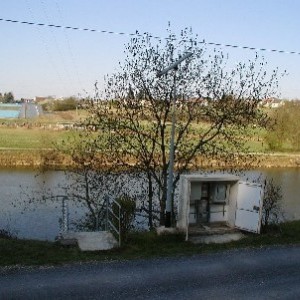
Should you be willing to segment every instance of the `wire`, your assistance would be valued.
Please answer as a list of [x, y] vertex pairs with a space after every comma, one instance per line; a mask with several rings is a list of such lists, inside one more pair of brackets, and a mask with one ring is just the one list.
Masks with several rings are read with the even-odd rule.
[[[136, 36], [141, 36], [139, 37], [145, 36], [142, 34], [137, 33], [139, 32], [134, 33], [116, 32], [104, 30], [100, 30], [88, 28], [84, 28], [69, 26], [65, 26], [53, 24], [38, 23], [25, 21], [15, 20], [0, 18], [0, 21], [23, 24], [37, 26], [51, 27], [56, 28], [73, 30], [84, 31], [109, 34], [121, 35]], [[161, 37], [153, 36], [151, 35], [149, 36], [157, 39], [161, 39]]]
[[[141, 34], [137, 31], [136, 33], [114, 32], [115, 31], [100, 30], [88, 28], [84, 28], [69, 26], [65, 26], [53, 24], [38, 23], [25, 21], [15, 20], [0, 18], [0, 21], [6, 22], [23, 24], [35, 26], [40, 26], [56, 28], [74, 30], [90, 32], [102, 33], [106, 34], [121, 35], [134, 36], [143, 37], [146, 33], [145, 34]], [[203, 44], [215, 46], [231, 48], [248, 50], [266, 52], [270, 52], [283, 54], [300, 55], [300, 52], [296, 51], [291, 51], [274, 49], [260, 48], [248, 46], [244, 46], [229, 44], [225, 44], [213, 42], [207, 42], [204, 40], [199, 42]], [[162, 40], [163, 38], [157, 36], [149, 35], [147, 36], [157, 39]]]
[[[69, 54], [69, 57], [73, 65], [79, 86], [83, 88], [81, 89], [84, 90], [83, 87], [79, 74], [79, 70], [74, 54], [72, 50], [71, 43], [67, 33], [65, 29], [63, 31]], [[55, 6], [61, 21], [65, 20], [64, 19], [63, 14], [60, 8], [60, 6], [57, 0], [55, 0]]]
[[[39, 36], [39, 39], [42, 43], [44, 47], [46, 55], [48, 56], [48, 62], [56, 74], [56, 75], [59, 79], [60, 85], [61, 92], [62, 90], [66, 95], [66, 90], [64, 82], [62, 75], [57, 67], [55, 63], [55, 61], [51, 53], [49, 45], [46, 40], [44, 35], [41, 32], [39, 27], [36, 27], [36, 30]], [[27, 0], [26, 2], [27, 8], [32, 19], [34, 19], [34, 14], [32, 9], [31, 8], [29, 1]]]
[[[73, 79], [72, 81], [71, 75], [68, 69], [67, 64], [65, 60], [65, 56], [64, 56], [58, 41], [55, 35], [52, 27], [49, 28], [50, 32], [53, 42], [54, 47], [55, 47], [61, 62], [62, 68], [67, 76], [69, 83], [72, 83]], [[47, 10], [44, 0], [40, 0], [41, 6], [46, 19], [48, 23], [50, 22], [50, 18], [48, 13]]]

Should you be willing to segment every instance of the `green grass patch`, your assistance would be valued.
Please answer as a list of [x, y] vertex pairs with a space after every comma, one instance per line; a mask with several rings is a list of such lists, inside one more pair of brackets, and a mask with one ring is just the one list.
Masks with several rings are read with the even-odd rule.
[[7, 105], [3, 106], [5, 105], [0, 105], [0, 111], [2, 110], [6, 111], [4, 110], [8, 110], [19, 111], [20, 110], [20, 106], [13, 105], [9, 106], [11, 105]]
[[280, 228], [273, 229], [266, 233], [261, 235], [247, 234], [245, 238], [239, 241], [222, 244], [212, 244], [208, 245], [202, 244], [194, 244], [184, 241], [184, 235], [181, 234], [157, 236], [155, 232], [132, 233], [129, 238], [126, 244], [119, 248], [107, 251], [82, 252], [75, 246], [63, 246], [57, 243], [51, 242], [11, 239], [0, 238], [0, 266], [17, 265], [42, 265], [46, 264], [51, 265], [75, 262], [112, 260], [144, 258], [189, 255], [214, 252], [232, 249], [260, 247], [274, 245], [279, 245], [300, 244], [300, 221], [293, 221], [281, 225]]
[[[88, 114], [85, 110], [76, 110], [74, 111], [67, 111], [45, 114], [36, 118], [30, 119], [0, 119], [0, 147], [7, 148], [32, 149], [52, 148], [54, 144], [66, 139], [69, 133], [63, 130], [57, 130], [57, 126], [64, 124], [72, 124], [86, 118]], [[268, 151], [268, 144], [265, 142], [266, 130], [259, 128], [254, 128], [250, 127], [246, 129], [245, 134], [236, 132], [237, 135], [240, 140], [245, 142], [246, 147], [249, 147], [250, 152], [264, 153]], [[192, 143], [195, 143], [202, 132], [210, 126], [209, 123], [201, 122], [192, 124], [189, 138]], [[147, 132], [147, 129], [151, 130], [151, 126], [148, 120], [141, 120], [141, 123]], [[171, 126], [167, 126], [166, 132], [167, 138], [169, 135]], [[102, 133], [104, 140], [106, 133]]]
[[55, 143], [58, 143], [63, 140], [66, 140], [71, 133], [68, 131], [61, 131], [47, 130], [36, 128], [31, 129], [23, 128], [9, 128], [3, 127], [5, 128], [0, 128], [0, 148], [15, 149], [37, 149], [53, 148]]

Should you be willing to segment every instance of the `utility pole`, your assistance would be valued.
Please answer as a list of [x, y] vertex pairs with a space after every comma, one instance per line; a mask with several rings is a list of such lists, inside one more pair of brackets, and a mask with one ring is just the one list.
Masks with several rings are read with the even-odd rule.
[[172, 196], [173, 185], [174, 159], [174, 146], [175, 128], [176, 116], [175, 112], [176, 104], [176, 72], [178, 69], [178, 65], [185, 60], [193, 55], [193, 52], [188, 52], [181, 56], [178, 60], [162, 71], [158, 72], [157, 76], [160, 77], [166, 74], [171, 70], [175, 71], [174, 72], [174, 86], [173, 91], [172, 112], [172, 116], [171, 135], [169, 153], [169, 166], [168, 170], [167, 193], [166, 202], [165, 221], [165, 227], [171, 227], [172, 221], [173, 194]]

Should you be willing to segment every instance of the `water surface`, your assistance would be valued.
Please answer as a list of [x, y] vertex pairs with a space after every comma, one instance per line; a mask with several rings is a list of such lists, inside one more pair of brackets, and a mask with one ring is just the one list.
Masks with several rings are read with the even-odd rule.
[[[28, 170], [18, 170], [6, 169], [0, 171], [0, 227], [11, 231], [17, 233], [18, 237], [34, 239], [49, 240], [53, 240], [59, 235], [60, 229], [60, 219], [62, 216], [62, 211], [61, 202], [49, 201], [38, 203], [30, 203], [30, 198], [42, 199], [42, 195], [46, 194], [50, 191], [56, 195], [60, 195], [64, 194], [64, 189], [68, 184], [68, 179], [65, 173], [60, 171], [48, 171], [43, 173], [38, 176], [36, 171]], [[283, 194], [282, 206], [287, 220], [300, 220], [300, 169], [268, 169], [264, 170], [247, 172], [243, 177], [244, 180], [252, 180], [257, 178], [261, 173], [273, 178], [275, 182], [281, 185]], [[74, 220], [83, 214], [83, 210], [75, 205], [70, 205], [70, 219]]]

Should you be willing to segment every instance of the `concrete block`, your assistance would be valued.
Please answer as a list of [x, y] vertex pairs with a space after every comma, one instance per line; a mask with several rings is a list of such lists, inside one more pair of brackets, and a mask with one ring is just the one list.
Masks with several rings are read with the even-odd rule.
[[108, 250], [118, 246], [118, 243], [110, 231], [100, 231], [98, 232], [72, 232], [64, 233], [62, 236], [62, 240], [77, 240], [78, 245], [81, 251], [91, 251]]

